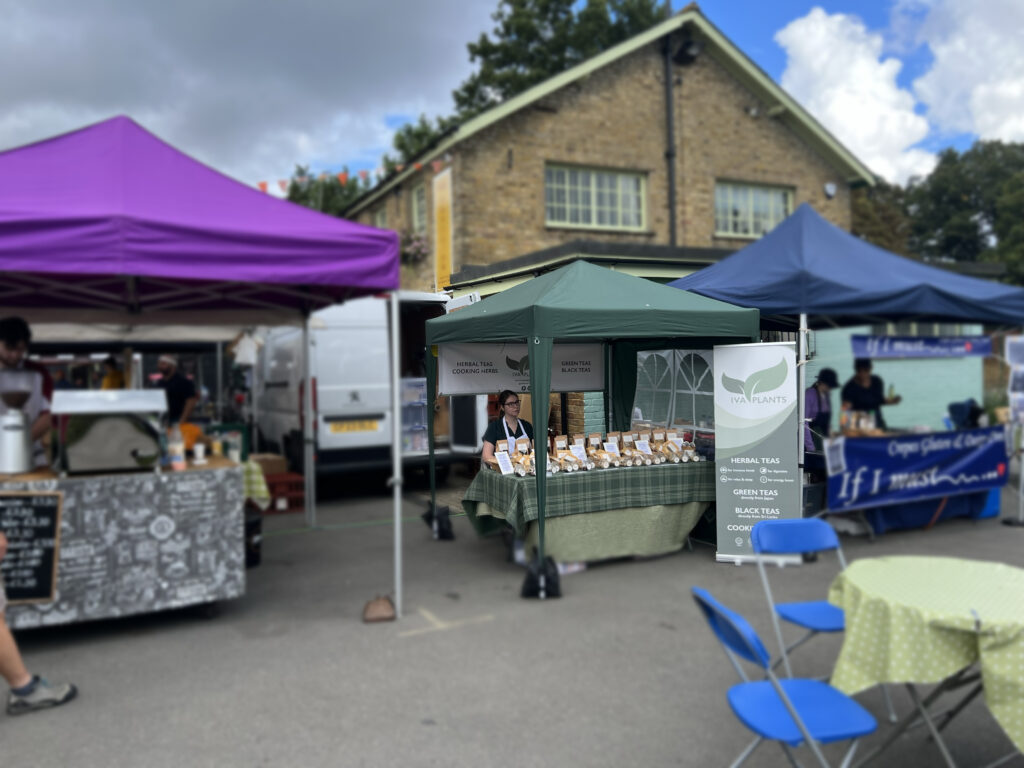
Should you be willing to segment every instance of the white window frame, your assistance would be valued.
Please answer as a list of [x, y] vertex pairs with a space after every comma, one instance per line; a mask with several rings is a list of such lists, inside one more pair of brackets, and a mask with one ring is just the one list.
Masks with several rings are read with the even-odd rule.
[[412, 228], [414, 232], [421, 233], [426, 231], [427, 225], [427, 212], [426, 189], [425, 183], [421, 183], [412, 190], [411, 201], [411, 210]]
[[[544, 183], [545, 224], [550, 227], [593, 230], [639, 232], [645, 231], [647, 219], [646, 212], [646, 174], [641, 172], [566, 165], [552, 163], [545, 166]], [[636, 219], [636, 224], [599, 223], [598, 219], [603, 215], [609, 216], [613, 213], [620, 223], [625, 214]], [[578, 182], [585, 176], [585, 182], [572, 186], [569, 181], [574, 175]], [[553, 213], [559, 209], [564, 210], [564, 218], [559, 218]], [[636, 185], [635, 197], [630, 192], [630, 185]], [[573, 208], [577, 211], [577, 221], [573, 221]], [[608, 186], [608, 181], [614, 181], [614, 189]], [[561, 173], [561, 181], [554, 177]], [[614, 199], [609, 205], [609, 196]]]
[[[634, 410], [639, 407], [643, 415], [643, 420], [671, 428], [679, 428], [693, 431], [714, 432], [713, 407], [708, 424], [693, 424], [697, 419], [682, 421], [677, 412], [686, 402], [690, 413], [695, 413], [697, 397], [711, 397], [713, 402], [714, 390], [712, 350], [700, 349], [670, 349], [637, 352], [637, 385], [633, 404]], [[696, 381], [692, 381], [692, 365], [688, 376], [680, 369], [691, 356], [699, 357], [706, 365], [706, 370]], [[660, 399], [664, 401], [667, 396], [667, 412], [663, 414], [652, 409], [651, 405]], [[656, 381], [651, 379], [652, 369], [660, 369]]]
[[382, 206], [374, 214], [374, 226], [381, 229], [387, 229], [387, 213], [386, 206]]
[[[724, 180], [719, 180], [715, 182], [713, 211], [715, 236], [723, 238], [756, 240], [765, 235], [793, 212], [793, 191], [790, 187]], [[761, 204], [769, 207], [767, 221], [759, 221], [755, 213], [758, 202], [756, 196], [760, 193], [766, 193], [766, 197], [761, 198]], [[775, 200], [768, 196], [783, 194], [781, 211], [776, 208]], [[722, 200], [727, 200], [728, 214], [720, 216], [719, 205]], [[746, 207], [736, 213], [736, 202]]]

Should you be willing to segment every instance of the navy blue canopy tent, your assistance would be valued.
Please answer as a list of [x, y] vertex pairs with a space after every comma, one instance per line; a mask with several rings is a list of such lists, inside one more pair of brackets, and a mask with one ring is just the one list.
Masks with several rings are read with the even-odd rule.
[[722, 301], [761, 310], [763, 329], [794, 329], [800, 315], [806, 315], [808, 328], [822, 328], [904, 320], [942, 322], [961, 321], [1018, 327], [1024, 320], [1024, 289], [961, 275], [905, 258], [868, 243], [826, 221], [806, 202], [770, 233], [714, 265], [673, 282], [669, 285]]

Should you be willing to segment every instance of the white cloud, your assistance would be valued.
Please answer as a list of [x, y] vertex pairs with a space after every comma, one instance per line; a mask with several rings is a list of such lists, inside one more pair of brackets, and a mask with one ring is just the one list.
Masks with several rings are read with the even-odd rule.
[[859, 18], [842, 14], [828, 14], [817, 6], [805, 16], [790, 23], [774, 36], [787, 53], [787, 65], [781, 79], [782, 86], [847, 147], [876, 173], [889, 180], [904, 183], [911, 175], [926, 175], [935, 166], [934, 154], [913, 146], [929, 135], [928, 119], [915, 113], [915, 99], [910, 92], [899, 87], [896, 80], [903, 64], [896, 58], [882, 59], [884, 41], [881, 34], [870, 33]]
[[971, 132], [983, 139], [1024, 141], [1024, 45], [1021, 41], [1024, 30], [1024, 4], [1019, 0], [936, 0], [922, 23], [919, 37], [933, 51], [934, 63], [930, 70], [914, 82], [914, 89], [919, 99], [927, 106], [929, 118], [941, 130], [952, 132]]
[[472, 71], [465, 44], [488, 28], [494, 0], [386, 0], [305, 0], [296, 4], [271, 0], [177, 0], [168, 4], [127, 0], [49, 0], [44, 3], [0, 0], [0, 72], [15, 74], [0, 77], [0, 150], [31, 142], [125, 113], [182, 150], [247, 184], [268, 180], [271, 190], [292, 173], [295, 163], [332, 167], [361, 161], [374, 166], [392, 142], [387, 115], [448, 114], [452, 109], [451, 91]]

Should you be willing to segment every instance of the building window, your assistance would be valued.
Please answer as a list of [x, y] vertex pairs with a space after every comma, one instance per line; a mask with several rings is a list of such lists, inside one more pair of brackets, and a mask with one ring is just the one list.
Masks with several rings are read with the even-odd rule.
[[425, 184], [421, 184], [413, 190], [412, 197], [412, 224], [414, 232], [422, 232], [426, 230], [427, 222], [427, 212], [426, 189]]
[[714, 428], [714, 389], [711, 352], [707, 350], [658, 350], [637, 353], [637, 387], [635, 393], [633, 412], [633, 421], [646, 421], [656, 425], [678, 427], [686, 429], [703, 428], [710, 430]]
[[644, 228], [645, 177], [641, 174], [548, 165], [545, 170], [545, 189], [546, 221], [548, 225], [600, 229], [639, 230]]
[[715, 188], [715, 232], [717, 236], [729, 237], [758, 238], [770, 231], [779, 223], [789, 215], [792, 209], [792, 190], [786, 188], [717, 182]]
[[381, 229], [387, 229], [387, 216], [386, 207], [383, 206], [374, 213], [374, 226]]

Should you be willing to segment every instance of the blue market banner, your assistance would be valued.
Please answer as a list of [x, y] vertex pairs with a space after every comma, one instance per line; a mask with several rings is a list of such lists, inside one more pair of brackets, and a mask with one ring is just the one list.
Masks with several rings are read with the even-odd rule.
[[851, 339], [854, 358], [950, 358], [976, 356], [988, 356], [992, 354], [992, 340], [985, 336], [955, 337], [913, 337], [853, 335]]
[[828, 464], [828, 509], [835, 511], [887, 505], [985, 490], [1006, 485], [1008, 469], [1005, 427], [998, 427], [886, 438], [870, 437], [836, 438], [827, 442], [826, 453]]

